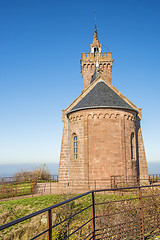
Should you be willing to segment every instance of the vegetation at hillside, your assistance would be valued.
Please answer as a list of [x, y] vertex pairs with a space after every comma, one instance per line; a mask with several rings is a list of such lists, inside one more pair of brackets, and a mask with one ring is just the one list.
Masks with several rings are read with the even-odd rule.
[[1, 178], [0, 183], [0, 199], [17, 197], [18, 196], [34, 194], [35, 190], [36, 190], [37, 182], [41, 182], [46, 181], [44, 182], [51, 181], [51, 176], [50, 172], [46, 166], [45, 165], [36, 168], [30, 171], [25, 170], [21, 170], [16, 173], [15, 174], [13, 177], [9, 178]]
[[[120, 230], [123, 234], [123, 239], [130, 239], [133, 235], [132, 240], [141, 237], [142, 231], [141, 226], [140, 201], [139, 196], [137, 191], [123, 192], [114, 191], [107, 194], [95, 194], [95, 214], [96, 232], [103, 240], [103, 235], [112, 237], [107, 239], [119, 239]], [[74, 231], [86, 222], [92, 218], [91, 213], [91, 195], [87, 195], [52, 210], [52, 224], [55, 225], [66, 219], [69, 219], [53, 229], [53, 240], [62, 240], [69, 234]], [[53, 205], [75, 196], [73, 195], [47, 195], [45, 196], [28, 198], [28, 199], [15, 200], [6, 202], [1, 202], [0, 207], [0, 225], [7, 223], [34, 212]], [[19, 239], [27, 240], [32, 238], [47, 229], [47, 212], [46, 212], [11, 227], [0, 232], [0, 239], [7, 240], [21, 240]], [[145, 231], [145, 235], [149, 236], [159, 229], [159, 221], [160, 209], [159, 200], [160, 192], [157, 188], [153, 189], [152, 188], [148, 190], [144, 189], [143, 192], [143, 196], [148, 196], [143, 199], [143, 214]], [[91, 221], [88, 224], [68, 239], [73, 240], [84, 239], [91, 231]], [[44, 234], [37, 239], [43, 240], [46, 239], [46, 234]], [[85, 208], [87, 208], [78, 215], [75, 214]], [[75, 216], [71, 219], [68, 218], [73, 215]], [[150, 237], [145, 239], [151, 239]]]
[[37, 179], [42, 180], [46, 180], [46, 181], [50, 180], [51, 176], [51, 174], [49, 170], [46, 166], [45, 163], [43, 166], [37, 167], [30, 171], [26, 170], [21, 170], [16, 173], [15, 173], [13, 177], [14, 181], [19, 182], [24, 182], [29, 181], [36, 178]]
[[[7, 223], [34, 212], [50, 206], [75, 196], [73, 195], [50, 195], [46, 196], [34, 197], [30, 198], [10, 201], [5, 202], [1, 202], [0, 207], [0, 225]], [[44, 213], [24, 222], [4, 230], [0, 234], [0, 239], [8, 240], [29, 239], [47, 228], [47, 213]], [[53, 213], [53, 224], [63, 220], [67, 217], [73, 214], [90, 205], [91, 205], [91, 197], [92, 196], [88, 195], [75, 201], [58, 208], [52, 211]], [[65, 230], [67, 232], [68, 224], [72, 225], [73, 228], [79, 226], [84, 222], [91, 218], [91, 210], [89, 207], [88, 209], [72, 219], [72, 221], [68, 221], [55, 229], [53, 235], [53, 239], [58, 240], [62, 239], [61, 237], [65, 235]], [[116, 197], [112, 195], [99, 195], [96, 199], [102, 201], [105, 199], [111, 200]], [[86, 233], [91, 230], [89, 224], [86, 228]], [[46, 235], [45, 235], [37, 239], [46, 239]], [[118, 195], [116, 198], [120, 198]]]
[[16, 182], [8, 183], [1, 183], [0, 186], [0, 199], [10, 198], [24, 195], [28, 195], [32, 194], [32, 188], [33, 190], [32, 185], [33, 185], [32, 182], [28, 181], [29, 182], [22, 182], [14, 183]]

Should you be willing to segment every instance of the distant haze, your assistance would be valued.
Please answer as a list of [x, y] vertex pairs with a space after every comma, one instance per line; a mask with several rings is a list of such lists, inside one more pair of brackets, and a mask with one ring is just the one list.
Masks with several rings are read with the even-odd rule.
[[[33, 168], [44, 166], [43, 164], [38, 164], [38, 163], [36, 164], [4, 164], [0, 165], [0, 177], [10, 177], [14, 175], [17, 171], [23, 170], [27, 170], [29, 171], [35, 169]], [[159, 174], [160, 172], [160, 163], [156, 162], [148, 162], [149, 175], [150, 174]], [[52, 176], [53, 175], [58, 175], [58, 164], [56, 163], [47, 163], [46, 166], [49, 170]]]
[[[9, 177], [13, 176], [16, 172], [23, 170], [28, 170], [26, 171], [34, 170], [32, 169], [39, 167], [43, 167], [44, 165], [42, 164], [38, 164], [38, 163], [36, 164], [4, 164], [0, 165], [0, 177]], [[45, 165], [49, 170], [52, 176], [53, 175], [58, 175], [58, 164], [55, 163], [51, 164], [53, 163], [49, 163], [45, 164]]]

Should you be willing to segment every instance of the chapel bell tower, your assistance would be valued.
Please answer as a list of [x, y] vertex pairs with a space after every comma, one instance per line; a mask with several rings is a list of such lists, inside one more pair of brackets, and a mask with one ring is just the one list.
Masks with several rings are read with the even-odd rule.
[[[102, 44], [99, 43], [98, 35], [96, 25], [95, 27], [93, 41], [91, 45], [90, 46], [90, 53], [82, 53], [81, 65], [81, 69], [83, 80], [83, 91], [89, 86], [92, 81], [93, 76], [96, 74], [96, 77], [100, 72], [103, 77], [104, 81], [108, 84], [111, 84], [111, 78], [112, 64], [114, 59], [112, 59], [111, 54], [111, 52], [105, 53], [107, 52], [103, 52], [102, 54]], [[96, 73], [97, 70], [97, 75]]]
[[111, 79], [111, 75], [113, 60], [110, 52], [102, 52], [102, 46], [99, 42], [96, 25], [95, 27], [93, 41], [90, 47], [90, 53], [82, 53], [81, 65], [81, 69], [83, 80], [83, 91], [63, 112], [62, 119], [64, 123], [59, 168], [59, 185], [62, 192], [73, 191], [78, 192], [82, 192], [97, 188], [98, 189], [106, 188], [107, 184], [111, 187], [112, 180], [115, 178], [114, 185], [121, 186], [123, 180], [126, 184], [129, 178], [132, 183], [138, 180], [148, 179], [148, 170], [140, 123], [141, 117], [141, 109], [136, 106], [117, 89], [112, 84]]

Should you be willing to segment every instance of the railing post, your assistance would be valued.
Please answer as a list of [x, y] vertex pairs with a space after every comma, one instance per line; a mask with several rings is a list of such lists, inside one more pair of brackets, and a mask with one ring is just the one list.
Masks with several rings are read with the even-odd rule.
[[92, 239], [95, 240], [95, 202], [94, 195], [94, 191], [93, 191], [91, 196], [92, 208]]
[[157, 215], [157, 228], [159, 228], [160, 226], [160, 214], [158, 210]]
[[47, 225], [48, 229], [47, 236], [47, 240], [52, 240], [52, 210], [50, 210], [52, 209], [48, 210]]
[[12, 201], [13, 199], [13, 184], [11, 185], [12, 187]]
[[116, 188], [115, 176], [114, 179], [114, 188]]
[[120, 224], [120, 230], [119, 228], [120, 232], [120, 240], [122, 240], [122, 226]]
[[33, 198], [33, 179], [31, 182], [31, 192]]
[[139, 188], [139, 194], [140, 208], [140, 213], [141, 225], [141, 229], [142, 239], [144, 240], [145, 239], [144, 236], [144, 224], [143, 215], [142, 202], [142, 196], [141, 189], [139, 186], [138, 190]]

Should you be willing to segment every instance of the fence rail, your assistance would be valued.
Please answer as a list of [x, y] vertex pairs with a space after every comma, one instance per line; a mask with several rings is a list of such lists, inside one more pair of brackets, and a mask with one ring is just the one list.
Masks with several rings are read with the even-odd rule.
[[[26, 176], [10, 177], [6, 177], [0, 178], [0, 200], [8, 199], [8, 200], [16, 198], [14, 197], [25, 198], [31, 196], [49, 195], [61, 193], [61, 194], [66, 193], [79, 193], [95, 189], [110, 188], [116, 188], [129, 187], [138, 186], [139, 182], [136, 177], [132, 176], [113, 176], [109, 179], [102, 179], [90, 181], [91, 182], [81, 180], [81, 185], [78, 180], [70, 181], [68, 184], [68, 180], [61, 185], [61, 181], [60, 180], [61, 190], [63, 191], [59, 191], [58, 179], [58, 175], [49, 175], [47, 179], [41, 179], [34, 177], [31, 175], [27, 175], [27, 181], [25, 178]], [[149, 179], [140, 179], [140, 182], [142, 182], [142, 185], [146, 185], [151, 184], [160, 183], [160, 175], [156, 174], [152, 174], [154, 175], [149, 175]]]
[[[0, 226], [0, 230], [5, 234], [5, 229], [9, 228], [40, 215], [47, 213], [47, 226], [42, 231], [35, 235], [34, 234], [29, 239], [44, 239], [47, 235], [47, 240], [56, 239], [84, 239], [88, 240], [91, 239], [95, 240], [100, 239], [112, 239], [117, 240], [128, 239], [147, 239], [148, 237], [159, 233], [160, 227], [160, 185], [151, 185], [147, 186], [130, 187], [122, 188], [93, 190], [69, 199], [23, 217], [16, 220]], [[57, 214], [57, 218], [53, 220], [54, 214]]]
[[20, 197], [18, 196], [24, 197], [28, 195], [35, 196], [39, 194], [39, 195], [43, 195], [46, 189], [46, 185], [49, 189], [47, 189], [50, 195], [52, 193], [51, 191], [52, 183], [58, 182], [58, 175], [50, 175], [48, 179], [43, 179], [35, 177], [34, 177], [31, 175], [27, 175], [27, 179], [26, 180], [23, 176], [16, 178], [18, 177], [4, 177], [0, 178], [0, 200], [7, 199], [7, 198], [12, 199], [14, 199], [14, 197]]

